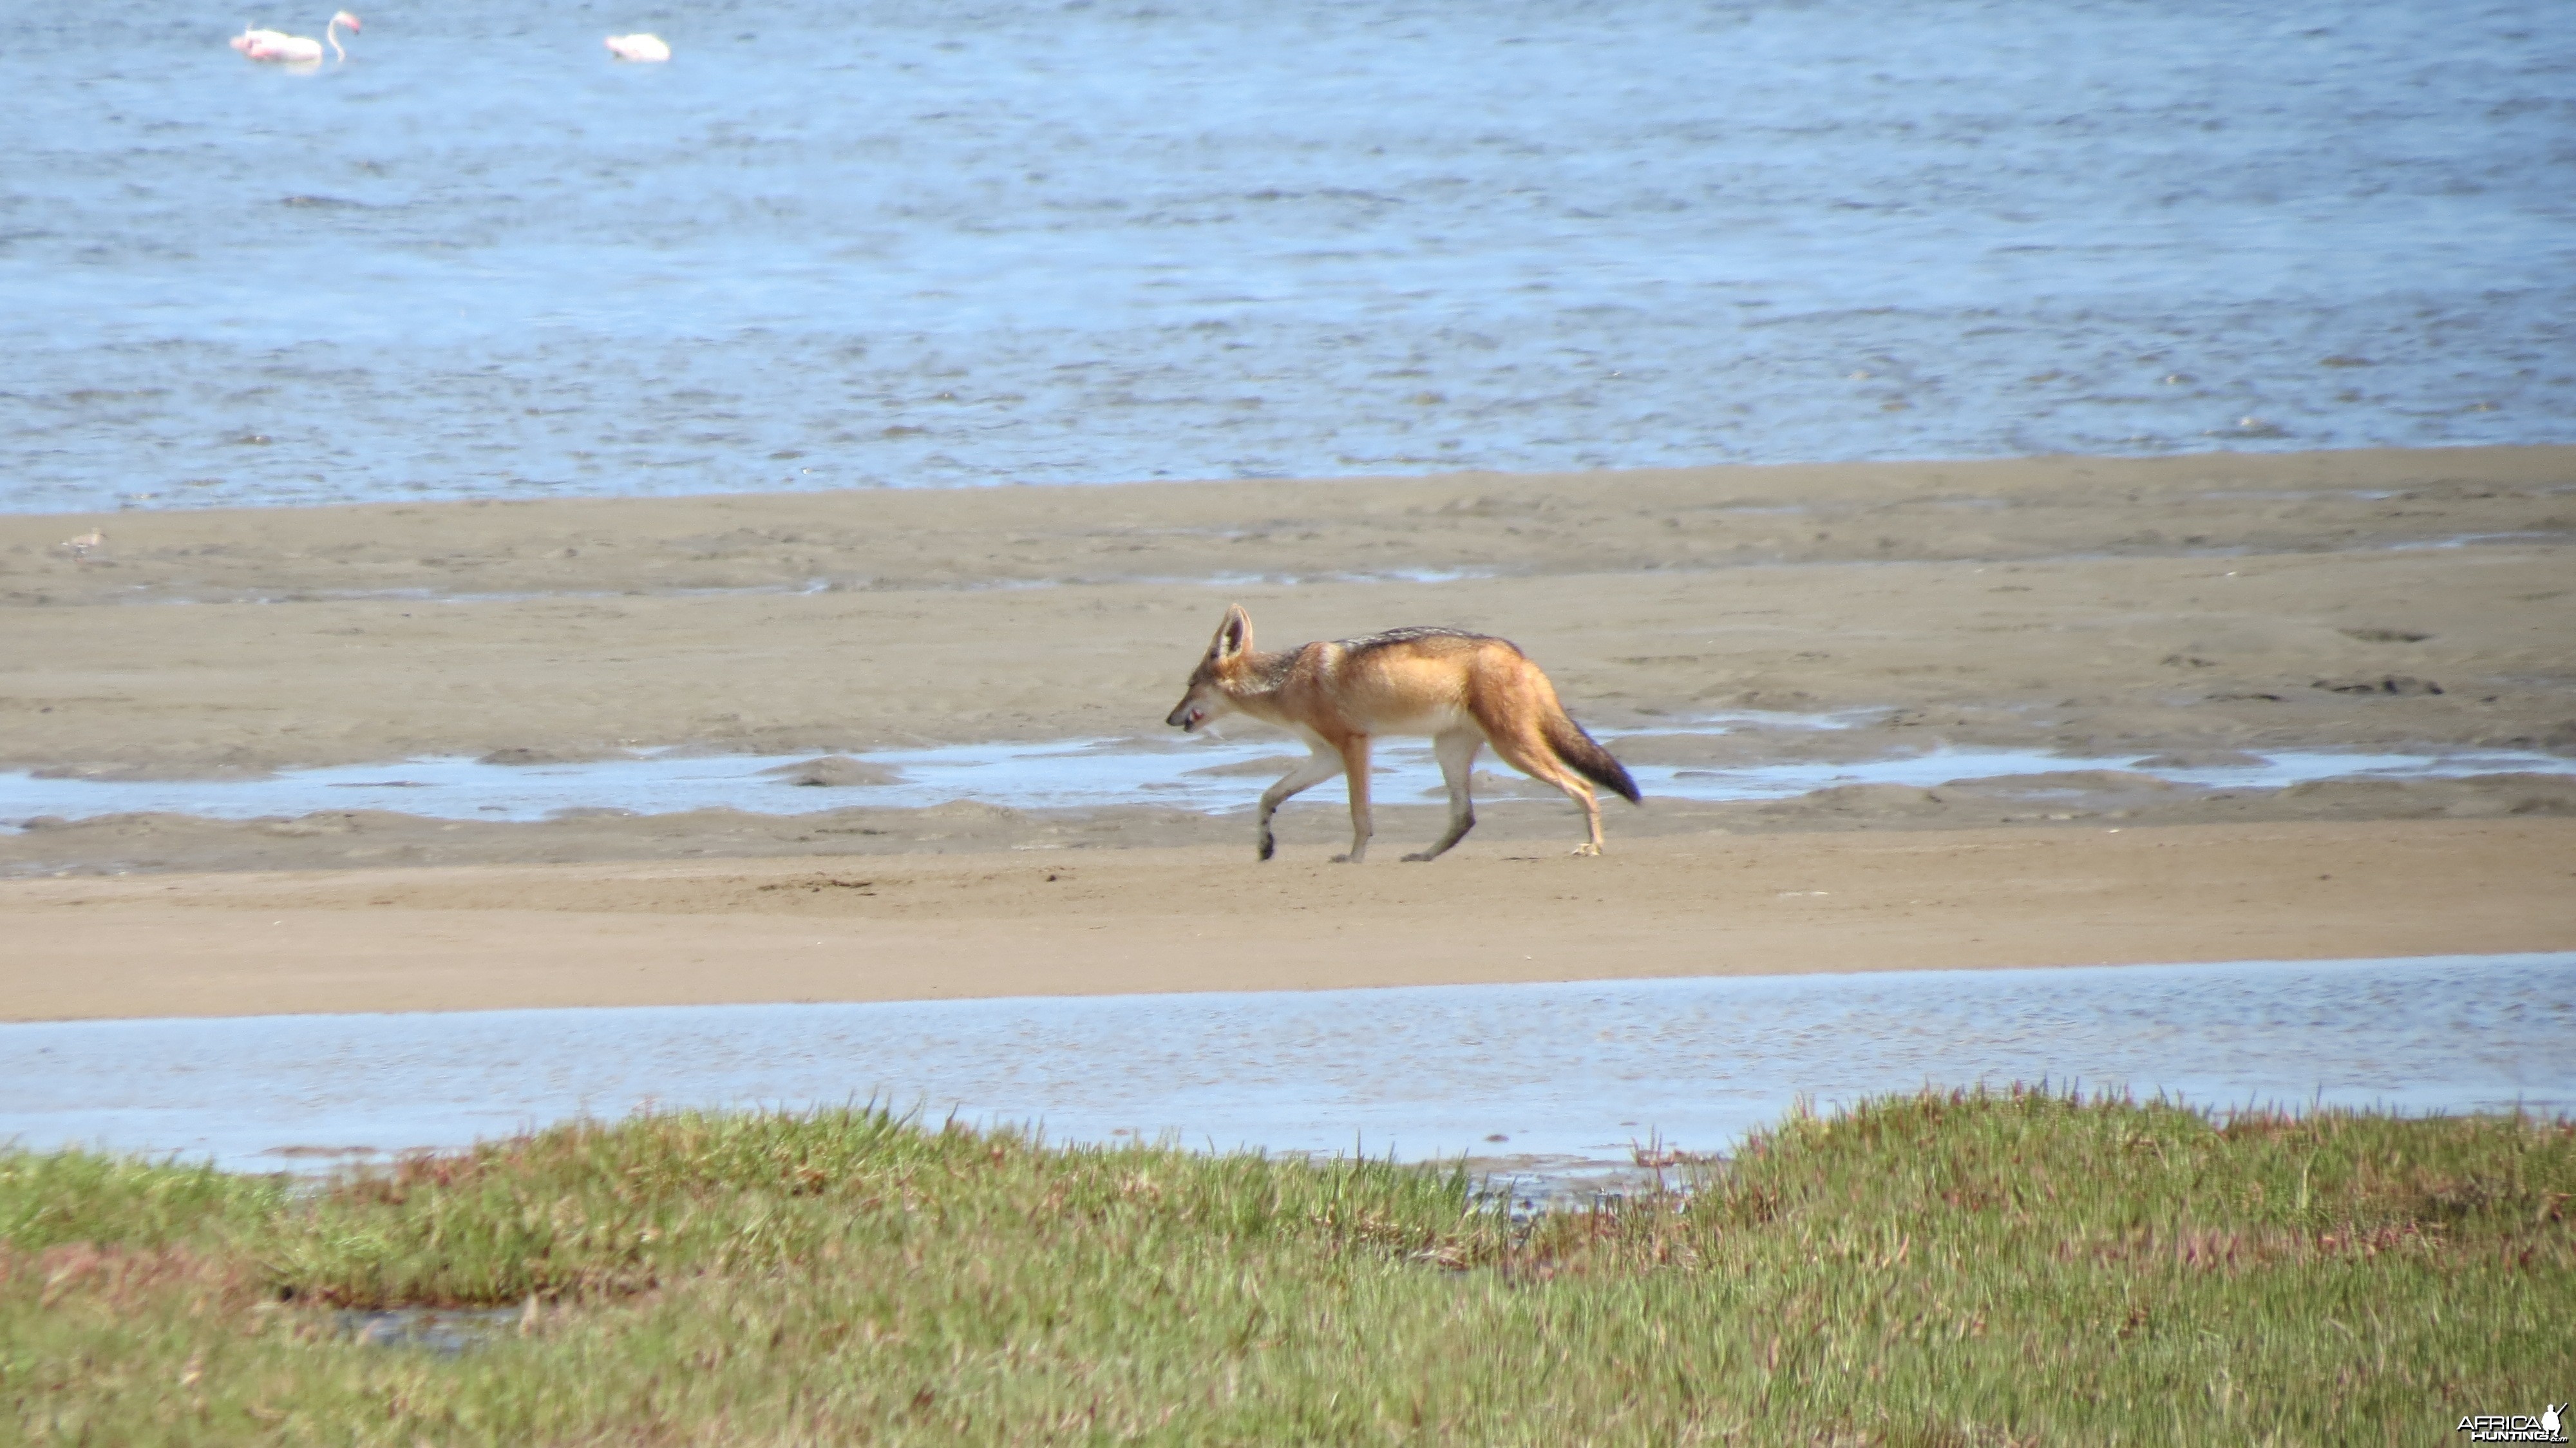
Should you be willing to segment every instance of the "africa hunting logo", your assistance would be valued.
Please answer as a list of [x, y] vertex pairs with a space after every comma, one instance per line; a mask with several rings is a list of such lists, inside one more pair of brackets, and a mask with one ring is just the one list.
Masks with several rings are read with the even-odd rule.
[[2470, 1442], [2489, 1443], [2521, 1442], [2567, 1444], [2570, 1439], [2562, 1425], [2561, 1414], [2568, 1404], [2552, 1404], [2538, 1417], [2526, 1415], [2472, 1415], [2461, 1418], [2456, 1431], [2470, 1435]]

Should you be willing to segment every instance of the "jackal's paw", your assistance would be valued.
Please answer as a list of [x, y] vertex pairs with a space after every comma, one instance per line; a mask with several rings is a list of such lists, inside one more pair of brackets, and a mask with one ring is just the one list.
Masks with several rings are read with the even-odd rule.
[[1331, 859], [1331, 863], [1354, 864], [1363, 863], [1363, 856], [1356, 853], [1342, 853], [1333, 855]]
[[1427, 862], [1437, 858], [1436, 852], [1428, 851], [1419, 851], [1405, 854], [1401, 857], [1401, 861], [1410, 863]]
[[1573, 857], [1600, 857], [1603, 852], [1599, 846], [1587, 842], [1574, 848], [1570, 853]]

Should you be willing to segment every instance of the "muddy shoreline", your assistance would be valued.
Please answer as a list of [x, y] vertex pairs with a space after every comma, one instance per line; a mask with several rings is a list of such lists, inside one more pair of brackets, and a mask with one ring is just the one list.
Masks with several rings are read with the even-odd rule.
[[[445, 820], [384, 811], [335, 811], [242, 822], [169, 814], [37, 819], [21, 832], [0, 835], [0, 880], [186, 872], [710, 860], [798, 860], [1193, 848], [1222, 860], [1249, 853], [1249, 809], [1216, 814], [1149, 806], [1026, 811], [962, 800], [925, 809], [851, 807], [790, 816], [712, 809], [640, 817], [601, 811], [524, 824]], [[1782, 834], [1990, 829], [2084, 829], [2427, 820], [2576, 820], [2576, 777], [2525, 773], [2424, 780], [2335, 779], [2270, 790], [2210, 790], [2164, 786], [2145, 776], [2067, 775], [1971, 780], [1940, 786], [1846, 785], [1781, 800], [1711, 802], [1657, 799], [1641, 810], [1612, 802], [1604, 820], [1614, 842]], [[1577, 837], [1580, 823], [1561, 801], [1483, 798], [1466, 857], [1558, 848]], [[1277, 827], [1284, 851], [1318, 858], [1347, 847], [1347, 818], [1336, 788], [1283, 810]], [[1445, 825], [1445, 806], [1380, 802], [1375, 808], [1380, 844], [1401, 849], [1435, 838]]]

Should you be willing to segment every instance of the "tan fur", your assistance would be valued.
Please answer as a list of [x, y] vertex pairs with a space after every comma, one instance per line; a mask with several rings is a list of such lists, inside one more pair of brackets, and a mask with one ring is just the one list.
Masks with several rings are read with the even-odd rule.
[[1549, 680], [1515, 645], [1498, 638], [1449, 629], [1403, 629], [1356, 639], [1311, 643], [1284, 652], [1256, 653], [1248, 613], [1234, 605], [1228, 612], [1167, 722], [1188, 731], [1232, 711], [1290, 729], [1306, 741], [1313, 756], [1262, 794], [1258, 818], [1258, 858], [1273, 857], [1272, 816], [1288, 798], [1338, 774], [1347, 779], [1354, 844], [1338, 861], [1361, 862], [1373, 831], [1369, 795], [1369, 743], [1376, 734], [1430, 736], [1448, 788], [1452, 820], [1442, 840], [1406, 860], [1429, 861], [1453, 846], [1475, 824], [1469, 785], [1476, 751], [1487, 743], [1513, 767], [1564, 792], [1584, 811], [1589, 838], [1574, 853], [1598, 856], [1603, 840], [1594, 782], [1637, 802], [1638, 793], [1626, 770], [1565, 713]]

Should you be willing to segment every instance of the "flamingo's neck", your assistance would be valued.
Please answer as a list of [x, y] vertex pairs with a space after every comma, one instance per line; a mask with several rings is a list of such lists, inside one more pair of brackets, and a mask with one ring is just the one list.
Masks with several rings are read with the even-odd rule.
[[326, 27], [326, 37], [334, 52], [337, 60], [345, 61], [346, 53], [337, 37], [338, 19], [336, 13]]

